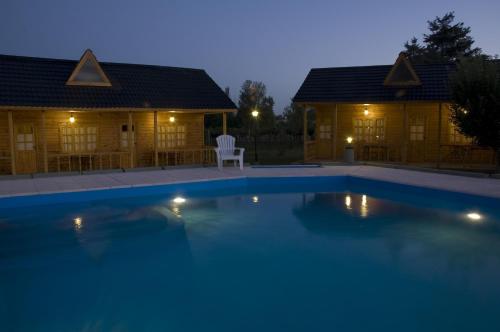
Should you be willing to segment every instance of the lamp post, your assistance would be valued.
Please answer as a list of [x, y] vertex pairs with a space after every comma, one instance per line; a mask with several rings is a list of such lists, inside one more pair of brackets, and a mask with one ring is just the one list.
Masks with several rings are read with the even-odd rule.
[[256, 109], [252, 111], [251, 114], [255, 121], [254, 126], [254, 149], [255, 163], [259, 162], [258, 161], [257, 146], [257, 127], [258, 123], [257, 122], [259, 114], [259, 113]]

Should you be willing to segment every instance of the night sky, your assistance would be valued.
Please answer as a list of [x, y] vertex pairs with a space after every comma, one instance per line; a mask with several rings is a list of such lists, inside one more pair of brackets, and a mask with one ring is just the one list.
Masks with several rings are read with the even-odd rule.
[[222, 88], [229, 85], [232, 99], [236, 100], [241, 83], [246, 79], [263, 81], [276, 102], [275, 110], [278, 114], [289, 102], [311, 67], [319, 67], [386, 64], [393, 63], [404, 42], [414, 35], [418, 37], [427, 29], [426, 21], [451, 10], [455, 11], [457, 18], [471, 27], [477, 45], [489, 54], [500, 54], [500, 1], [388, 1], [384, 0], [368, 1], [219, 1], [157, 0], [153, 1], [69, 0], [0, 0], [0, 53], [31, 56], [78, 59], [86, 48], [91, 48], [100, 61], [109, 61], [204, 68]]

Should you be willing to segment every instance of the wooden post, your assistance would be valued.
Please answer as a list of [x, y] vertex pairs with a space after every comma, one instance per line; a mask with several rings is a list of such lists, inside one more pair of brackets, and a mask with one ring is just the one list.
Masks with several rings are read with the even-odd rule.
[[403, 127], [402, 152], [402, 161], [403, 163], [407, 163], [408, 148], [408, 112], [406, 103], [404, 104], [403, 105]]
[[304, 161], [307, 161], [308, 153], [308, 148], [307, 144], [308, 140], [308, 136], [307, 113], [307, 106], [305, 106], [303, 114], [303, 142], [304, 146], [303, 150], [304, 156]]
[[11, 171], [12, 175], [16, 175], [16, 163], [15, 148], [14, 135], [14, 131], [13, 116], [12, 111], [8, 111], [8, 117], [9, 137], [10, 146], [11, 164]]
[[47, 140], [46, 125], [46, 121], [45, 112], [46, 111], [42, 110], [41, 115], [41, 123], [42, 131], [41, 129], [42, 139], [43, 161], [44, 168], [44, 172], [48, 174], [48, 164], [47, 145]]
[[133, 125], [132, 113], [133, 112], [129, 111], [128, 116], [128, 124], [127, 128], [128, 140], [129, 153], [130, 157], [130, 168], [133, 168], [134, 166], [134, 150], [132, 133]]
[[333, 161], [336, 161], [337, 157], [337, 147], [338, 135], [337, 137], [338, 125], [337, 123], [338, 119], [338, 106], [339, 105], [335, 104], [334, 114], [333, 121], [334, 121], [333, 134], [332, 139], [333, 137], [333, 146], [332, 157]]
[[226, 135], [227, 135], [227, 113], [225, 112], [221, 115], [223, 115], [223, 134]]
[[158, 152], [158, 112], [156, 111], [154, 111], [154, 161], [155, 167], [158, 167], [159, 165]]
[[437, 163], [436, 167], [439, 168], [441, 167], [441, 147], [442, 143], [441, 139], [442, 133], [442, 105], [443, 104], [439, 103], [438, 116], [439, 116], [438, 123], [438, 156]]

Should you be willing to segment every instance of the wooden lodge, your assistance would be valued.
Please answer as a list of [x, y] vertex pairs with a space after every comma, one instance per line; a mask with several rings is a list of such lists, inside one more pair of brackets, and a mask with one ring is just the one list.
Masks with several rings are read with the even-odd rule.
[[173, 165], [214, 163], [215, 159], [213, 149], [204, 145], [204, 118], [206, 114], [219, 113], [223, 116], [224, 132], [226, 128], [226, 113], [236, 111], [235, 105], [208, 75], [204, 70], [160, 66], [112, 63], [99, 63], [91, 51], [87, 50], [78, 61], [0, 55], [0, 174], [79, 171]]
[[453, 64], [425, 64], [413, 65], [403, 52], [392, 65], [312, 69], [306, 78], [293, 100], [297, 103], [306, 107], [304, 118], [304, 130], [307, 131], [307, 112], [314, 112], [314, 135], [304, 134], [304, 155], [306, 161], [342, 161], [348, 136], [352, 138], [356, 161], [406, 163], [442, 167], [472, 167], [477, 168], [490, 167], [496, 162], [493, 151], [473, 145], [470, 139], [461, 135], [450, 119], [450, 75], [455, 68]]

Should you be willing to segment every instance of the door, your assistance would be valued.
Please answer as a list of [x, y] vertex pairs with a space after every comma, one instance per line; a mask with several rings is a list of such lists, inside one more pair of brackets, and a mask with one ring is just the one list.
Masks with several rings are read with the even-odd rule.
[[409, 134], [408, 157], [408, 162], [418, 163], [421, 162], [425, 162], [426, 158], [425, 154], [426, 138], [426, 118], [422, 116], [414, 116], [409, 119]]
[[18, 173], [23, 174], [30, 173], [34, 173], [37, 171], [36, 150], [35, 130], [33, 124], [24, 124], [16, 126], [15, 131], [15, 135], [16, 165], [16, 169]]

